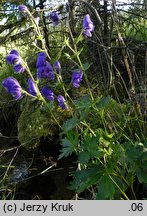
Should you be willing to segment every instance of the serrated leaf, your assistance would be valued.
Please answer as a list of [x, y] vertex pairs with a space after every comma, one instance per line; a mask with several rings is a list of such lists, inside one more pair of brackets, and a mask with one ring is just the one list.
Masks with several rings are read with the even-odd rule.
[[92, 64], [93, 63], [87, 63], [89, 62], [83, 64], [84, 71], [88, 70]]
[[88, 162], [90, 158], [89, 152], [85, 151], [79, 153], [79, 158], [78, 159], [80, 163], [84, 164]]
[[75, 117], [72, 118], [67, 120], [66, 121], [63, 125], [63, 129], [66, 131], [68, 131], [72, 129], [78, 125], [80, 121], [78, 121], [80, 120]]
[[90, 134], [89, 136], [89, 134], [85, 136], [83, 141], [82, 144], [83, 149], [84, 149], [90, 152], [94, 151], [98, 149], [99, 138], [100, 137], [96, 136]]
[[98, 191], [96, 198], [98, 200], [114, 199], [113, 198], [113, 196], [115, 192], [115, 188], [113, 183], [109, 177], [109, 176], [105, 174], [105, 175], [102, 176], [99, 182]]
[[73, 153], [74, 149], [74, 147], [72, 143], [66, 138], [62, 139], [62, 144], [61, 142], [62, 148], [60, 151], [62, 153], [60, 154], [58, 159], [61, 159], [62, 157], [66, 157]]
[[96, 184], [98, 183], [98, 179], [99, 180], [103, 173], [103, 171], [101, 167], [97, 165], [96, 167], [91, 168], [84, 170], [74, 172], [73, 175], [74, 179], [71, 184], [69, 188], [76, 191], [76, 192], [80, 193], [84, 191], [86, 189], [88, 189], [91, 185]]

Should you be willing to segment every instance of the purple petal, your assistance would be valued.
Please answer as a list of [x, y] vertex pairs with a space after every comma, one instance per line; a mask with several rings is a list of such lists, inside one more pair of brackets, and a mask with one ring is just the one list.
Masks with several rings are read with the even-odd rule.
[[52, 90], [51, 90], [46, 86], [43, 87], [41, 92], [44, 97], [49, 100], [54, 100], [54, 94]]
[[49, 17], [52, 21], [54, 25], [58, 25], [59, 21], [59, 16], [57, 12], [58, 11], [52, 11], [49, 15]]
[[83, 72], [81, 71], [73, 71], [72, 76], [72, 83], [75, 88], [78, 88], [80, 85], [81, 80], [82, 82]]
[[28, 10], [26, 6], [22, 4], [21, 5], [20, 4], [18, 8], [20, 12], [26, 12]]
[[17, 50], [13, 50], [9, 53], [12, 54], [14, 54], [18, 56], [19, 57], [20, 56], [18, 51]]
[[90, 37], [93, 35], [90, 33], [94, 31], [94, 27], [93, 23], [90, 18], [89, 14], [87, 14], [86, 16], [85, 14], [83, 21], [84, 34], [86, 37]]
[[63, 110], [68, 109], [68, 107], [65, 101], [65, 99], [62, 95], [58, 95], [57, 99], [59, 104], [59, 105]]
[[28, 91], [31, 95], [36, 96], [37, 94], [37, 89], [36, 85], [32, 79], [33, 78], [29, 78], [28, 80], [28, 84], [29, 88]]
[[20, 57], [14, 54], [8, 54], [10, 55], [6, 56], [6, 61], [10, 64], [17, 64], [21, 62], [21, 61]]
[[21, 64], [15, 64], [14, 66], [14, 70], [18, 73], [22, 73], [26, 70], [25, 69]]
[[39, 67], [46, 66], [46, 57], [47, 57], [46, 53], [42, 52], [38, 54], [38, 57], [36, 67], [38, 68]]
[[16, 100], [20, 100], [22, 97], [22, 93], [21, 89], [22, 90], [20, 85], [19, 83], [15, 78], [11, 77], [9, 77], [5, 78], [2, 82], [2, 84], [7, 91], [12, 94], [12, 95], [15, 99]]
[[10, 64], [19, 64], [21, 62], [21, 58], [17, 50], [12, 50], [9, 55], [6, 56], [6, 61]]
[[84, 34], [85, 37], [92, 37], [91, 31], [87, 30], [85, 30], [83, 34]]
[[37, 77], [38, 79], [45, 78], [50, 78], [48, 79], [53, 80], [55, 77], [55, 75], [52, 67], [49, 62], [46, 61], [46, 65], [44, 66], [38, 67], [37, 70]]
[[58, 61], [57, 60], [54, 64], [54, 67], [57, 72], [59, 72], [61, 68], [60, 62]]

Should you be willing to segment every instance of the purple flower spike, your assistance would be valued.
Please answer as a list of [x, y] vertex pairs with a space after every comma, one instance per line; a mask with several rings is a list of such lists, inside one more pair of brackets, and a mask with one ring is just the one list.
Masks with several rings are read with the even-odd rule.
[[58, 95], [57, 99], [60, 107], [64, 110], [67, 110], [68, 108], [67, 103], [66, 105], [65, 99], [62, 95]]
[[76, 71], [72, 73], [72, 83], [75, 88], [79, 88], [80, 84], [81, 80], [82, 82], [83, 72], [81, 71]]
[[46, 53], [42, 52], [38, 54], [38, 57], [36, 67], [38, 67], [36, 68], [41, 67], [46, 65], [46, 57], [47, 57]]
[[9, 77], [5, 78], [2, 82], [2, 84], [7, 91], [11, 94], [12, 94], [12, 95], [15, 99], [16, 100], [20, 100], [22, 97], [22, 91], [21, 87], [19, 83], [15, 78], [11, 77]]
[[41, 92], [44, 97], [49, 100], [54, 100], [54, 94], [52, 90], [51, 90], [46, 86], [43, 87]]
[[59, 16], [57, 12], [58, 11], [52, 11], [49, 15], [49, 17], [52, 21], [54, 25], [58, 25], [59, 21]]
[[57, 73], [58, 72], [61, 70], [61, 66], [59, 61], [57, 61], [54, 63], [54, 67]]
[[89, 14], [88, 14], [84, 16], [83, 23], [84, 33], [82, 33], [86, 36], [84, 37], [90, 37], [93, 35], [91, 34], [94, 30], [94, 26], [93, 23], [90, 18]]
[[21, 6], [20, 4], [18, 8], [20, 12], [27, 12], [27, 10], [28, 10], [26, 6], [22, 4]]
[[32, 79], [33, 78], [29, 78], [28, 80], [28, 84], [29, 88], [28, 91], [31, 95], [36, 96], [37, 94], [37, 89], [36, 85]]

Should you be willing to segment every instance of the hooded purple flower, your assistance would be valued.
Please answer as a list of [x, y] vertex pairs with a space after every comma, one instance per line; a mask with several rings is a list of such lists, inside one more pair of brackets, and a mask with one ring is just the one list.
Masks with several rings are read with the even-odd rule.
[[55, 67], [56, 72], [59, 72], [61, 68], [60, 62], [58, 61], [57, 60], [54, 64], [54, 69]]
[[2, 82], [2, 84], [7, 91], [11, 94], [12, 94], [12, 95], [15, 99], [16, 100], [20, 100], [22, 97], [22, 91], [21, 87], [19, 83], [15, 78], [11, 77], [9, 77], [5, 78]]
[[80, 84], [81, 80], [82, 82], [83, 72], [81, 71], [74, 71], [72, 74], [72, 83], [75, 88], [79, 88]]
[[47, 57], [45, 53], [43, 52], [38, 54], [37, 65], [36, 63], [37, 69], [37, 77], [38, 79], [45, 78], [50, 78], [48, 79], [53, 80], [55, 77], [54, 72], [52, 67], [48, 61], [46, 61], [46, 57]]
[[6, 56], [6, 60], [8, 63], [13, 65], [14, 69], [17, 73], [21, 73], [25, 71], [25, 69], [22, 65], [21, 62], [22, 60], [17, 50], [12, 50], [9, 55]]
[[52, 21], [54, 25], [58, 25], [59, 21], [59, 16], [57, 12], [58, 11], [52, 11], [49, 15], [49, 17]]
[[20, 4], [18, 8], [20, 12], [26, 12], [28, 10], [26, 6], [22, 4], [21, 5]]
[[36, 96], [37, 94], [37, 89], [36, 85], [32, 79], [33, 78], [29, 78], [28, 81], [28, 87], [29, 85], [28, 91], [31, 95]]
[[17, 64], [21, 62], [21, 58], [17, 50], [12, 50], [9, 55], [6, 56], [6, 61], [10, 64]]
[[46, 57], [47, 57], [46, 53], [42, 52], [41, 51], [38, 55], [38, 57], [36, 67], [38, 67], [36, 68], [41, 67], [46, 65]]
[[84, 33], [82, 33], [86, 36], [84, 37], [91, 37], [92, 35], [93, 29], [94, 31], [94, 27], [93, 23], [90, 18], [89, 14], [88, 14], [84, 16], [83, 23]]
[[54, 100], [54, 94], [52, 90], [51, 90], [46, 86], [43, 87], [41, 92], [44, 97], [49, 100]]
[[64, 110], [67, 110], [68, 108], [67, 103], [66, 105], [65, 99], [62, 95], [58, 95], [57, 99], [60, 107]]
[[41, 67], [38, 67], [37, 70], [37, 77], [38, 79], [45, 78], [50, 78], [48, 79], [53, 80], [55, 77], [55, 75], [52, 67], [48, 61], [46, 61], [46, 65]]

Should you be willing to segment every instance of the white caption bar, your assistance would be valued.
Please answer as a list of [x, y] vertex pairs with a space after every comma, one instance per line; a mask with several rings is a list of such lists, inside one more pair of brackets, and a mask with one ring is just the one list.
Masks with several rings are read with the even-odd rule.
[[147, 201], [143, 200], [120, 201], [109, 201], [87, 200], [82, 200], [78, 201], [74, 200], [62, 200], [64, 201], [58, 200], [49, 200], [51, 201], [43, 200], [8, 200], [6, 201], [0, 201], [0, 216], [12, 216], [16, 215], [27, 216], [42, 216], [40, 215], [49, 216], [106, 216], [110, 215], [117, 216], [147, 216]]

